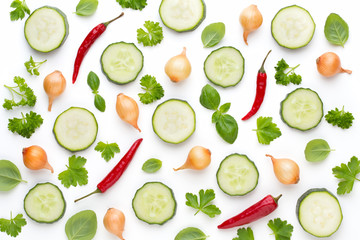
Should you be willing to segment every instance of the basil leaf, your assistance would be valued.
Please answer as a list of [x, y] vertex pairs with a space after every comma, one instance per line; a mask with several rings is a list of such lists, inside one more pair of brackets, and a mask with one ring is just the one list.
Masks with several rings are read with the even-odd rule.
[[231, 104], [232, 103], [227, 103], [223, 104], [222, 106], [220, 106], [219, 110], [221, 113], [225, 113], [229, 111]]
[[202, 32], [201, 38], [203, 43], [204, 47], [212, 47], [218, 44], [224, 36], [225, 34], [225, 24], [221, 22], [217, 22], [219, 23], [213, 23], [206, 26]]
[[104, 112], [106, 108], [106, 104], [104, 98], [98, 94], [95, 95], [94, 104], [95, 106], [99, 111]]
[[238, 126], [236, 121], [231, 115], [225, 114], [220, 117], [219, 121], [216, 122], [216, 129], [219, 135], [227, 142], [231, 144], [234, 143], [237, 137], [238, 133]]
[[87, 83], [91, 89], [92, 91], [93, 89], [93, 93], [96, 94], [100, 84], [100, 81], [98, 77], [94, 72], [90, 71], [87, 78]]
[[212, 123], [215, 123], [219, 121], [222, 115], [223, 114], [219, 111], [215, 111], [212, 116]]
[[97, 218], [95, 212], [91, 210], [86, 210], [79, 212], [67, 220], [65, 227], [65, 231], [67, 236], [69, 240], [89, 240], [93, 239], [96, 233], [97, 229]]
[[208, 236], [205, 235], [200, 229], [193, 227], [189, 227], [182, 230], [176, 235], [175, 240], [205, 240]]
[[313, 162], [317, 162], [325, 160], [331, 151], [333, 151], [325, 140], [321, 139], [314, 139], [307, 143], [304, 153], [305, 153], [305, 157], [307, 161]]
[[158, 159], [152, 158], [150, 159], [149, 159], [143, 164], [142, 169], [144, 172], [151, 173], [157, 172], [162, 166], [162, 161]]
[[98, 0], [80, 0], [80, 1], [76, 7], [76, 11], [75, 13], [80, 16], [89, 16], [93, 14], [94, 14], [97, 9], [98, 5]]
[[201, 105], [208, 109], [213, 110], [217, 110], [218, 107], [220, 103], [220, 96], [216, 89], [211, 86], [212, 85], [206, 84], [202, 89], [200, 97], [200, 101]]
[[22, 178], [19, 170], [16, 165], [11, 162], [12, 161], [4, 160], [0, 160], [0, 191], [8, 191], [14, 188], [21, 182], [27, 182], [23, 180], [22, 179]]
[[324, 32], [326, 37], [329, 42], [336, 45], [340, 45], [344, 47], [344, 45], [348, 39], [349, 35], [349, 29], [348, 25], [338, 14], [332, 13], [328, 16], [328, 17], [325, 24]]

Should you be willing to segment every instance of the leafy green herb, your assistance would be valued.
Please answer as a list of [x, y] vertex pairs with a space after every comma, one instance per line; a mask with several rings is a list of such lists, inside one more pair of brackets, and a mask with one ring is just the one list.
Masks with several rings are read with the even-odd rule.
[[211, 86], [212, 85], [206, 84], [202, 89], [200, 100], [201, 105], [208, 109], [213, 110], [217, 110], [220, 104], [220, 96], [216, 89]]
[[343, 105], [342, 110], [340, 110], [337, 108], [335, 108], [335, 110], [328, 111], [328, 112], [325, 116], [326, 121], [334, 126], [337, 126], [343, 129], [347, 129], [351, 127], [354, 119], [352, 113], [344, 111], [344, 107]]
[[203, 43], [204, 47], [212, 47], [216, 45], [221, 41], [225, 34], [225, 24], [221, 22], [217, 22], [219, 23], [213, 23], [206, 26], [202, 32], [201, 39]]
[[238, 237], [231, 239], [234, 240], [254, 240], [254, 235], [252, 230], [249, 226], [248, 228], [241, 228], [237, 230], [237, 233]]
[[357, 176], [360, 172], [360, 162], [357, 157], [353, 156], [347, 165], [343, 163], [339, 166], [334, 167], [332, 170], [333, 174], [336, 178], [340, 179], [340, 182], [338, 183], [337, 194], [342, 195], [346, 193], [350, 193], [352, 191], [355, 180], [360, 181], [357, 177]]
[[81, 157], [77, 157], [74, 155], [70, 157], [69, 158], [69, 166], [66, 165], [67, 169], [59, 174], [58, 178], [65, 187], [68, 188], [71, 186], [77, 187], [75, 186], [80, 185], [78, 186], [86, 185], [88, 182], [88, 172], [84, 167], [85, 164], [87, 160], [85, 158]]
[[8, 220], [9, 219], [0, 218], [0, 231], [5, 233], [10, 236], [15, 237], [21, 232], [21, 228], [27, 224], [26, 220], [24, 219], [22, 214], [17, 214], [15, 218], [12, 217], [12, 212], [10, 212], [10, 219]]
[[197, 195], [190, 193], [186, 193], [186, 200], [187, 198], [186, 205], [193, 208], [194, 208], [198, 210], [194, 215], [201, 211], [207, 215], [212, 218], [216, 215], [217, 215], [221, 214], [221, 210], [214, 205], [213, 204], [209, 204], [211, 201], [215, 199], [215, 194], [213, 189], [207, 189], [205, 192], [202, 188], [199, 192], [199, 196], [200, 202], [198, 202], [198, 198]]
[[28, 72], [32, 75], [40, 76], [38, 75], [40, 74], [38, 70], [41, 65], [47, 61], [48, 60], [45, 60], [41, 62], [35, 62], [32, 56], [30, 56], [30, 60], [24, 63], [25, 66]]
[[144, 104], [148, 104], [153, 102], [153, 101], [161, 99], [164, 95], [164, 90], [162, 86], [156, 80], [156, 78], [150, 75], [146, 75], [142, 77], [140, 81], [140, 85], [141, 85], [143, 90], [145, 90], [145, 93], [139, 93], [138, 96], [140, 97], [140, 101]]
[[120, 149], [117, 143], [105, 143], [101, 141], [95, 146], [95, 151], [101, 152], [101, 157], [105, 159], [107, 162], [116, 155], [114, 154], [120, 152]]
[[106, 103], [104, 99], [101, 95], [98, 94], [99, 84], [100, 86], [100, 81], [98, 77], [94, 72], [90, 71], [87, 78], [87, 83], [88, 85], [91, 89], [93, 94], [95, 94], [94, 100], [94, 104], [95, 106], [99, 111], [104, 112], [106, 109]]
[[140, 11], [144, 8], [145, 8], [147, 4], [147, 0], [116, 0], [121, 6], [123, 8], [130, 8], [136, 10], [140, 10]]
[[97, 109], [102, 112], [105, 112], [106, 108], [106, 103], [104, 99], [101, 95], [97, 94], [96, 93], [94, 100], [94, 104]]
[[75, 13], [80, 16], [89, 16], [94, 14], [97, 9], [98, 5], [98, 0], [80, 0], [76, 7], [76, 11]]
[[206, 236], [204, 232], [203, 233], [200, 229], [193, 227], [189, 227], [182, 230], [176, 235], [175, 240], [204, 240], [209, 236]]
[[269, 145], [271, 141], [281, 136], [282, 133], [275, 123], [272, 122], [272, 117], [259, 117], [257, 120], [257, 129], [254, 129], [255, 132], [256, 130], [258, 141], [260, 144], [264, 144]]
[[292, 235], [293, 230], [293, 226], [290, 224], [288, 224], [286, 220], [283, 221], [279, 218], [275, 218], [277, 219], [271, 220], [269, 221], [267, 225], [268, 225], [271, 230], [272, 230], [276, 240], [290, 240]]
[[238, 134], [238, 126], [236, 121], [231, 115], [227, 114], [221, 114], [219, 118], [217, 119], [215, 123], [216, 129], [219, 135], [227, 142], [231, 144], [234, 143], [237, 138]]
[[22, 179], [20, 172], [16, 165], [10, 161], [6, 160], [0, 160], [0, 191], [8, 191], [14, 188], [21, 182], [26, 182], [26, 181]]
[[22, 113], [21, 112], [22, 118], [17, 118], [9, 119], [8, 128], [11, 132], [15, 133], [15, 132], [22, 136], [26, 138], [30, 138], [37, 128], [38, 128], [42, 125], [43, 121], [42, 116], [32, 111], [29, 112], [31, 113], [26, 113], [24, 117], [24, 114]]
[[302, 79], [302, 77], [294, 72], [295, 69], [301, 65], [299, 64], [294, 67], [290, 67], [283, 58], [279, 61], [278, 61], [277, 65], [275, 68], [276, 72], [275, 75], [276, 83], [279, 84], [287, 86], [290, 83], [294, 83], [292, 84], [298, 85], [301, 83]]
[[144, 172], [151, 173], [157, 172], [162, 166], [162, 161], [158, 159], [152, 158], [150, 159], [149, 159], [145, 162], [144, 163], [142, 167], [142, 169]]
[[[16, 85], [16, 86], [11, 87], [4, 85], [10, 92], [12, 97], [12, 99], [5, 99], [3, 106], [4, 109], [10, 110], [14, 108], [12, 107], [22, 106], [26, 106], [26, 105], [31, 107], [35, 105], [36, 101], [36, 97], [34, 94], [33, 90], [26, 84], [25, 79], [18, 76], [15, 76], [13, 80]], [[16, 102], [15, 98], [17, 97], [21, 98], [21, 100]]]
[[331, 151], [333, 151], [325, 140], [321, 139], [314, 139], [307, 143], [304, 153], [305, 153], [305, 157], [307, 161], [313, 162], [317, 162], [325, 160]]
[[94, 211], [90, 210], [85, 210], [77, 213], [67, 220], [65, 227], [65, 232], [69, 240], [89, 240], [93, 239], [96, 233], [97, 229], [97, 219], [96, 214]]
[[30, 10], [27, 5], [25, 1], [26, 0], [20, 1], [22, 0], [15, 0], [11, 3], [10, 7], [12, 8], [16, 8], [14, 10], [10, 12], [10, 17], [11, 21], [15, 21], [20, 19], [22, 20], [25, 16], [25, 14], [30, 14]]
[[349, 27], [347, 23], [337, 14], [333, 13], [331, 13], [327, 18], [325, 25], [324, 32], [326, 37], [329, 42], [333, 44], [343, 46], [344, 48], [344, 45], [348, 39], [349, 35]]
[[141, 43], [145, 46], [154, 46], [160, 43], [164, 37], [162, 28], [159, 24], [159, 22], [147, 21], [145, 21], [144, 26], [147, 29], [145, 30], [142, 28], [137, 29], [137, 39], [139, 44]]

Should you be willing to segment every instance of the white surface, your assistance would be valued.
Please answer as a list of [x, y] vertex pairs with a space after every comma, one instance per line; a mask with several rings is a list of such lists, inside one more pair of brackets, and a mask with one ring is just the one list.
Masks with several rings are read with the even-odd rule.
[[[146, 238], [150, 240], [171, 240], [181, 229], [191, 226], [198, 227], [215, 240], [231, 239], [236, 236], [236, 229], [218, 230], [216, 226], [226, 219], [242, 211], [268, 194], [276, 196], [282, 193], [278, 208], [273, 214], [249, 225], [253, 229], [256, 239], [266, 240], [275, 239], [267, 225], [269, 220], [279, 217], [286, 220], [294, 226], [293, 240], [317, 239], [303, 231], [296, 218], [295, 209], [297, 198], [311, 187], [325, 187], [335, 194], [338, 182], [332, 174], [333, 167], [349, 160], [354, 155], [360, 157], [358, 149], [359, 137], [359, 74], [357, 69], [360, 64], [357, 55], [360, 51], [359, 17], [355, 0], [333, 1], [283, 1], [279, 0], [256, 2], [265, 20], [259, 30], [249, 35], [249, 47], [242, 41], [242, 29], [238, 21], [240, 11], [255, 1], [207, 1], [207, 17], [197, 30], [180, 34], [168, 29], [162, 24], [165, 38], [159, 46], [145, 47], [137, 44], [136, 29], [142, 26], [145, 20], [161, 21], [157, 11], [161, 0], [151, 0], [143, 11], [124, 10], [124, 17], [111, 24], [103, 35], [97, 40], [84, 59], [76, 84], [71, 84], [73, 64], [78, 47], [90, 30], [98, 24], [117, 16], [122, 10], [115, 0], [101, 1], [95, 15], [88, 17], [80, 17], [73, 14], [77, 1], [69, 0], [60, 1], [28, 0], [28, 6], [33, 10], [46, 4], [58, 7], [67, 14], [71, 31], [65, 44], [55, 51], [47, 54], [36, 53], [28, 46], [23, 33], [24, 20], [15, 22], [9, 21], [10, 1], [0, 1], [0, 20], [2, 24], [2, 34], [0, 48], [1, 84], [12, 85], [13, 76], [23, 76], [35, 92], [39, 100], [33, 109], [23, 108], [7, 111], [0, 107], [0, 159], [12, 160], [19, 168], [27, 184], [22, 183], [10, 192], [0, 192], [0, 217], [8, 218], [11, 210], [14, 214], [23, 213], [28, 222], [17, 239], [66, 239], [64, 228], [66, 222], [73, 214], [86, 209], [94, 209], [98, 218], [98, 229], [95, 240], [117, 239], [104, 229], [102, 219], [107, 209], [113, 206], [125, 212], [126, 220], [124, 237], [130, 240]], [[304, 78], [301, 87], [308, 87], [318, 92], [323, 101], [325, 112], [344, 105], [346, 110], [354, 113], [355, 123], [348, 131], [331, 126], [323, 120], [314, 130], [302, 132], [290, 128], [282, 122], [278, 113], [280, 104], [286, 94], [297, 87], [292, 85], [286, 87], [274, 84], [274, 66], [282, 57], [291, 65], [301, 64], [297, 71]], [[231, 145], [223, 141], [217, 134], [211, 119], [212, 112], [200, 106], [199, 99], [201, 88], [209, 82], [203, 72], [203, 61], [212, 50], [229, 45], [238, 48], [245, 58], [245, 73], [242, 81], [235, 87], [224, 89], [216, 87], [222, 97], [221, 103], [232, 102], [230, 113], [239, 123], [239, 135], [235, 143]], [[52, 132], [54, 121], [58, 114], [72, 106], [84, 107], [94, 113], [99, 123], [99, 134], [93, 146], [75, 154], [87, 158], [86, 167], [89, 173], [89, 183], [85, 186], [65, 189], [56, 176], [65, 169], [69, 158], [72, 154], [57, 144]], [[151, 122], [152, 114], [158, 103], [170, 98], [180, 98], [188, 101], [196, 112], [197, 128], [192, 137], [182, 144], [174, 145], [165, 143], [153, 133]], [[270, 28], [271, 20], [279, 9], [296, 3], [308, 10], [317, 24], [313, 40], [306, 47], [296, 50], [289, 50], [278, 46], [271, 35]], [[178, 204], [175, 217], [162, 226], [149, 225], [137, 219], [131, 207], [131, 201], [136, 190], [148, 181], [161, 181], [173, 189]], [[101, 53], [109, 44], [118, 41], [135, 42], [144, 55], [144, 67], [137, 81], [121, 86], [109, 82], [101, 72], [99, 61]], [[240, 197], [229, 197], [217, 187], [215, 175], [220, 162], [226, 156], [235, 152], [247, 155], [257, 166], [260, 174], [259, 183], [256, 189], [248, 195]], [[63, 192], [67, 202], [66, 213], [60, 221], [52, 224], [39, 224], [26, 217], [23, 208], [23, 197], [36, 183], [47, 181], [57, 184]], [[96, 189], [97, 185], [125, 153], [133, 142], [140, 137], [145, 138], [132, 163], [118, 182], [104, 194], [97, 194], [75, 204], [73, 200]], [[344, 217], [341, 227], [330, 239], [357, 239], [359, 211], [360, 183], [356, 182], [351, 194], [338, 197], [342, 207]], [[212, 187], [216, 194], [215, 204], [222, 210], [222, 214], [212, 219], [201, 213], [194, 216], [195, 210], [185, 205], [185, 192], [195, 192]], [[278, 182], [274, 176], [270, 159], [265, 157], [266, 152], [277, 157], [287, 157], [295, 160], [301, 167], [301, 180], [297, 185], [285, 186]], [[7, 131], [7, 120], [30, 110], [40, 113], [44, 119], [44, 123], [29, 140]], [[348, 22], [350, 29], [350, 37], [344, 48], [332, 45], [325, 38], [323, 28], [326, 18], [332, 12], [336, 12]], [[193, 69], [189, 79], [181, 83], [172, 83], [165, 74], [163, 69], [167, 60], [182, 51], [183, 46], [187, 46], [187, 53]], [[251, 107], [255, 95], [256, 75], [262, 61], [269, 49], [273, 50], [265, 65], [269, 77], [265, 100], [257, 115], [245, 122], [240, 120]], [[142, 133], [120, 120], [115, 111], [116, 95], [122, 92], [137, 100], [140, 108], [139, 126]], [[354, 71], [352, 75], [342, 74], [327, 80], [317, 73], [315, 59], [326, 51], [334, 51], [341, 57], [343, 67]], [[201, 145], [210, 149], [212, 153], [212, 163], [206, 170], [199, 172], [188, 170], [174, 172], [171, 168], [180, 166], [186, 159], [188, 151], [195, 145]], [[48, 170], [34, 171], [28, 170], [22, 163], [22, 148], [36, 144], [42, 146], [47, 152], [50, 163], [56, 172], [52, 175]], [[41, 84], [45, 76], [56, 69], [62, 71], [67, 80], [67, 88], [63, 95], [54, 101], [52, 112], [47, 112], [47, 97]], [[139, 102], [137, 93], [141, 92], [139, 78], [146, 74], [155, 75], [166, 91], [164, 98], [154, 104], [144, 105]], [[256, 128], [256, 119], [260, 116], [272, 116], [282, 131], [282, 136], [268, 146], [260, 145], [252, 129]], [[334, 150], [323, 163], [310, 163], [305, 160], [303, 153], [306, 143], [315, 138], [325, 138]], [[219, 45], [210, 49], [203, 49], [201, 41], [201, 31], [209, 23], [223, 21], [226, 26], [226, 35]], [[101, 78], [100, 93], [106, 100], [107, 108], [105, 113], [99, 112], [93, 105], [93, 95], [86, 83], [87, 73], [92, 70]], [[117, 142], [122, 150], [107, 164], [93, 148], [98, 141]], [[48, 60], [40, 69], [41, 75], [37, 77], [30, 76], [23, 65], [31, 55], [37, 60]], [[143, 162], [152, 157], [163, 160], [163, 167], [156, 174], [146, 174], [141, 169]], [[9, 93], [4, 87], [0, 87], [0, 98], [9, 97]], [[13, 239], [1, 232], [0, 239]]]

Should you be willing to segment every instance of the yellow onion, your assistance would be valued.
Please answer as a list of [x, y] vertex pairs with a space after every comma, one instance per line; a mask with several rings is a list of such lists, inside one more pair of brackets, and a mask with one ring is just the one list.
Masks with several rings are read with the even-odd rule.
[[248, 46], [247, 40], [248, 34], [256, 30], [262, 25], [263, 19], [261, 12], [259, 10], [256, 5], [252, 4], [243, 10], [240, 15], [239, 20], [243, 28], [243, 35], [244, 41]]
[[200, 170], [204, 169], [210, 164], [211, 160], [211, 154], [210, 150], [200, 146], [196, 146], [191, 149], [189, 153], [186, 162], [180, 167], [173, 170], [176, 171], [184, 169], [189, 169]]
[[266, 154], [266, 156], [271, 158], [275, 175], [280, 182], [284, 184], [294, 184], [298, 183], [299, 179], [299, 171], [300, 173], [299, 167], [296, 162], [290, 159], [284, 158], [277, 159], [272, 156], [268, 154]]
[[344, 69], [341, 67], [341, 63], [340, 59], [338, 55], [332, 52], [326, 52], [316, 59], [317, 69], [320, 74], [326, 77], [330, 77], [335, 75], [339, 73], [346, 73], [350, 74], [353, 72], [350, 70]]
[[139, 128], [137, 123], [139, 115], [139, 109], [137, 104], [135, 100], [132, 98], [123, 94], [124, 93], [121, 93], [117, 95], [116, 108], [117, 113], [120, 118], [124, 121], [130, 124], [134, 127], [140, 132], [142, 131]]
[[171, 81], [176, 82], [182, 81], [186, 79], [190, 75], [191, 71], [191, 65], [187, 57], [186, 56], [186, 49], [184, 46], [182, 53], [169, 59], [165, 66], [165, 73], [167, 74]]
[[48, 111], [51, 111], [53, 100], [57, 97], [63, 93], [66, 87], [66, 81], [64, 77], [60, 71], [56, 70], [55, 71], [46, 76], [44, 80], [43, 85], [45, 91], [48, 96], [49, 100]]
[[52, 167], [48, 162], [47, 155], [44, 149], [39, 146], [35, 145], [22, 149], [23, 159], [24, 165], [28, 168], [32, 170], [47, 169], [48, 169], [53, 173], [54, 171]]
[[122, 211], [119, 210], [114, 208], [109, 208], [106, 213], [103, 219], [103, 223], [106, 230], [115, 235], [122, 240], [124, 240], [123, 235], [124, 228], [125, 222], [125, 217]]

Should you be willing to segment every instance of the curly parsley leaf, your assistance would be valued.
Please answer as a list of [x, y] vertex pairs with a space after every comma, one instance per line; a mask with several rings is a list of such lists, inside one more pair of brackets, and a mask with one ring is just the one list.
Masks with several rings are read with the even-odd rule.
[[342, 110], [340, 110], [337, 108], [335, 108], [335, 110], [328, 111], [328, 112], [325, 116], [326, 121], [334, 126], [337, 126], [343, 129], [347, 129], [351, 127], [354, 119], [352, 113], [344, 111], [344, 107], [343, 105]]
[[0, 231], [5, 233], [10, 236], [15, 237], [21, 232], [21, 228], [27, 224], [26, 220], [24, 219], [22, 214], [17, 214], [15, 218], [12, 218], [12, 214], [10, 211], [10, 220], [2, 218], [0, 218]]
[[144, 104], [148, 104], [153, 102], [153, 101], [161, 99], [164, 95], [164, 90], [162, 86], [156, 80], [156, 78], [150, 75], [146, 75], [142, 77], [140, 81], [140, 85], [143, 87], [141, 88], [147, 92], [143, 93], [139, 93], [138, 96], [140, 97], [140, 101]]
[[254, 129], [255, 132], [256, 130], [258, 141], [260, 144], [264, 144], [269, 145], [271, 141], [281, 136], [282, 133], [275, 123], [272, 122], [272, 117], [259, 117], [257, 120], [257, 129]]
[[121, 6], [123, 8], [130, 8], [136, 10], [141, 10], [146, 7], [147, 3], [147, 0], [116, 0]]
[[65, 187], [68, 188], [71, 186], [77, 187], [75, 186], [80, 185], [78, 186], [86, 185], [88, 182], [88, 172], [84, 167], [85, 164], [87, 160], [85, 158], [81, 157], [77, 157], [74, 155], [70, 157], [69, 158], [69, 166], [66, 165], [67, 169], [59, 174], [58, 178]]
[[267, 225], [268, 225], [271, 230], [272, 230], [276, 240], [290, 240], [292, 235], [293, 230], [293, 226], [290, 224], [288, 224], [286, 220], [283, 221], [279, 218], [275, 218], [277, 219], [271, 220], [269, 221]]
[[[26, 106], [26, 105], [31, 107], [35, 105], [36, 101], [36, 97], [34, 94], [33, 90], [26, 84], [25, 79], [22, 78], [18, 76], [15, 76], [13, 82], [18, 85], [11, 87], [4, 85], [10, 92], [12, 96], [12, 99], [5, 99], [4, 102], [3, 107], [8, 110], [10, 110], [14, 108], [12, 107], [22, 106]], [[15, 97], [16, 98], [21, 98], [20, 100], [16, 101]]]
[[276, 83], [278, 84], [285, 85], [285, 86], [291, 83], [298, 85], [301, 83], [302, 79], [302, 77], [301, 76], [296, 74], [294, 71], [300, 64], [294, 67], [290, 67], [283, 58], [282, 60], [278, 61], [277, 65], [275, 68], [276, 72], [275, 75]]
[[120, 151], [120, 149], [117, 143], [105, 143], [101, 141], [95, 146], [95, 151], [101, 152], [101, 157], [105, 159], [107, 162], [112, 158], [114, 157], [115, 153], [119, 153]]
[[231, 239], [234, 240], [254, 240], [254, 235], [252, 230], [249, 226], [248, 228], [241, 228], [237, 230], [237, 233], [238, 237]]
[[34, 61], [33, 57], [31, 56], [30, 55], [30, 60], [26, 61], [24, 64], [28, 72], [32, 75], [40, 76], [38, 75], [40, 74], [38, 70], [41, 65], [47, 61], [48, 60], [41, 61], [43, 62], [38, 62]]
[[337, 194], [342, 195], [346, 193], [350, 193], [352, 191], [355, 180], [360, 181], [357, 177], [357, 176], [360, 172], [360, 162], [357, 157], [353, 156], [347, 165], [343, 163], [339, 166], [334, 167], [332, 170], [334, 176], [340, 180], [339, 184], [338, 182]]
[[202, 188], [199, 192], [199, 197], [200, 201], [199, 203], [197, 195], [190, 193], [186, 193], [186, 200], [187, 198], [186, 205], [193, 208], [194, 208], [198, 210], [194, 215], [201, 211], [207, 215], [212, 218], [216, 216], [217, 215], [221, 214], [221, 210], [214, 205], [213, 204], [209, 204], [211, 201], [215, 199], [215, 194], [213, 189], [207, 189], [205, 192]]
[[164, 37], [162, 28], [159, 24], [159, 22], [147, 21], [145, 21], [144, 26], [147, 29], [145, 30], [142, 28], [137, 29], [137, 39], [139, 44], [141, 43], [145, 46], [154, 46], [160, 43]]
[[27, 5], [25, 1], [26, 0], [20, 1], [22, 0], [15, 0], [11, 3], [10, 7], [12, 8], [16, 8], [14, 10], [10, 12], [10, 17], [11, 21], [15, 21], [20, 19], [22, 20], [25, 16], [25, 14], [30, 14], [30, 10]]
[[32, 111], [29, 112], [31, 113], [26, 113], [24, 117], [24, 114], [22, 113], [21, 112], [22, 118], [17, 118], [9, 119], [8, 128], [11, 132], [16, 133], [17, 133], [23, 137], [28, 138], [30, 138], [37, 128], [38, 128], [42, 125], [43, 121], [42, 116]]

